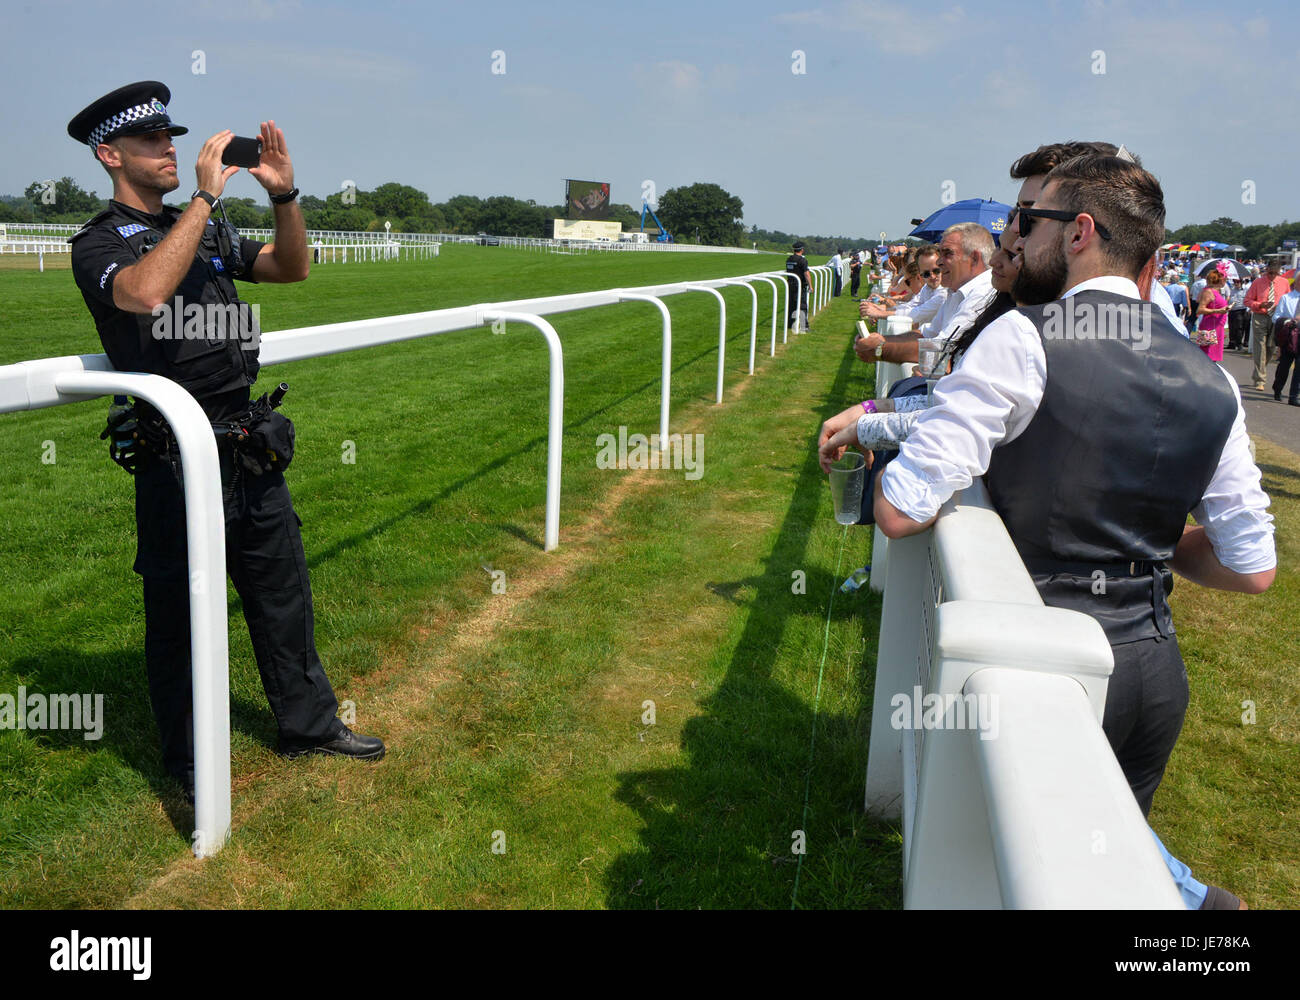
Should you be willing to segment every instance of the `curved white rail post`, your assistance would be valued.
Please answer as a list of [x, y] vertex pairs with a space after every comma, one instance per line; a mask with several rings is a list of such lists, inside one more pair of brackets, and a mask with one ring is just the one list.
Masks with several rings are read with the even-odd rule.
[[756, 290], [746, 278], [722, 281], [720, 284], [728, 286], [738, 286], [746, 288], [752, 296], [750, 349], [749, 360], [749, 369], [748, 374], [753, 375], [755, 359], [758, 306], [758, 295]]
[[558, 539], [564, 384], [562, 347], [555, 329], [542, 317], [531, 314], [486, 309], [479, 312], [479, 325], [489, 324], [494, 321], [519, 322], [533, 326], [542, 333], [547, 342], [550, 364], [546, 504], [544, 550], [549, 552], [557, 547]]
[[118, 393], [144, 398], [165, 418], [177, 438], [183, 470], [189, 569], [192, 685], [195, 765], [195, 829], [192, 847], [197, 858], [216, 854], [226, 842], [231, 828], [228, 658], [224, 518], [216, 443], [209, 420], [193, 397], [173, 381], [154, 375], [115, 372], [103, 355], [28, 361], [0, 368], [0, 413], [36, 409]]
[[757, 281], [763, 281], [771, 285], [773, 293], [771, 350], [769, 356], [775, 356], [777, 314], [779, 307], [779, 296], [776, 279], [762, 274], [751, 276], [751, 279]]
[[717, 300], [720, 308], [718, 374], [717, 379], [716, 402], [720, 405], [723, 399], [726, 331], [726, 310], [724, 297], [714, 288], [692, 283], [682, 283], [682, 287], [688, 290], [706, 292], [713, 295]]
[[661, 299], [651, 295], [621, 290], [618, 293], [620, 301], [638, 301], [651, 303], [659, 309], [662, 317], [662, 354], [660, 432], [659, 437], [661, 451], [667, 447], [669, 416], [671, 368], [671, 317], [668, 309]]
[[782, 288], [784, 307], [782, 326], [782, 344], [788, 343], [788, 332], [790, 308], [790, 285], [785, 272], [780, 271], [763, 272], [772, 276]]

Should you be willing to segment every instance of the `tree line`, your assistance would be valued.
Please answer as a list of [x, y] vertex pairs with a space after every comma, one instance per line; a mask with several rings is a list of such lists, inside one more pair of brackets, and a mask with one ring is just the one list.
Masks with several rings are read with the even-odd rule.
[[[553, 219], [566, 217], [564, 205], [543, 205], [507, 196], [457, 195], [435, 204], [425, 192], [408, 185], [388, 181], [371, 190], [351, 189], [320, 196], [305, 193], [299, 200], [308, 229], [380, 232], [389, 221], [393, 231], [463, 234], [490, 233], [494, 235], [549, 238]], [[832, 255], [839, 249], [875, 248], [879, 240], [862, 237], [803, 235], [743, 226], [743, 201], [714, 183], [696, 183], [664, 191], [655, 212], [677, 242], [727, 246], [756, 245], [758, 249], [788, 252], [793, 242], [803, 240], [810, 255]], [[106, 206], [107, 202], [66, 176], [55, 182], [33, 181], [20, 196], [0, 196], [0, 223], [49, 222], [80, 224]], [[1207, 223], [1190, 224], [1166, 233], [1165, 243], [1193, 243], [1208, 239], [1245, 247], [1244, 256], [1250, 258], [1276, 250], [1285, 240], [1300, 240], [1300, 222], [1248, 226], [1222, 216]], [[239, 228], [271, 228], [273, 218], [269, 204], [251, 197], [222, 198], [229, 220]], [[626, 204], [612, 204], [608, 218], [632, 232], [640, 227], [640, 210]]]
[[[350, 188], [323, 196], [304, 194], [299, 199], [307, 229], [381, 232], [388, 221], [393, 231], [468, 234], [483, 232], [502, 236], [551, 237], [553, 219], [566, 217], [565, 205], [545, 205], [508, 196], [457, 195], [435, 204], [425, 192], [411, 186], [390, 181], [370, 190]], [[677, 241], [739, 247], [744, 234], [742, 201], [715, 184], [697, 183], [664, 191], [657, 207], [658, 216]], [[81, 223], [107, 206], [107, 201], [81, 188], [72, 178], [65, 177], [55, 182], [33, 181], [20, 196], [0, 196], [0, 223]], [[273, 213], [264, 199], [228, 196], [221, 199], [229, 219], [238, 228], [270, 228]], [[641, 210], [625, 204], [612, 204], [607, 217], [629, 231], [640, 228]]]

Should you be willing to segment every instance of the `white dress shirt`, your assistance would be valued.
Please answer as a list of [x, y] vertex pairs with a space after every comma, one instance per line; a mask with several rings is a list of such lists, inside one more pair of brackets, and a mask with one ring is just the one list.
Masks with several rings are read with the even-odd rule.
[[1154, 306], [1156, 304], [1173, 325], [1176, 331], [1186, 338], [1189, 338], [1189, 333], [1182, 321], [1177, 315], [1167, 288], [1157, 280], [1153, 279], [1150, 292], [1150, 300]]
[[[951, 496], [988, 470], [993, 448], [1018, 437], [1032, 420], [1046, 390], [1046, 358], [1037, 330], [1019, 311], [1013, 311], [992, 322], [973, 342], [952, 373], [937, 382], [933, 390], [934, 405], [919, 415], [903, 448], [882, 474], [882, 494], [897, 509], [916, 521], [928, 521]], [[1269, 500], [1261, 487], [1261, 474], [1250, 454], [1244, 412], [1235, 379], [1220, 367], [1237, 400], [1237, 414], [1212, 479], [1192, 516], [1203, 527], [1217, 559], [1227, 568], [1238, 573], [1264, 572], [1276, 565], [1272, 517], [1267, 511]], [[1099, 290], [1137, 299], [1137, 286], [1125, 277], [1107, 276], [1084, 281], [1068, 291], [1066, 297], [1085, 290]], [[1106, 400], [1097, 400], [1098, 416], [1105, 416]]]
[[930, 321], [938, 312], [948, 296], [948, 290], [941, 285], [936, 288], [931, 288], [927, 281], [914, 300], [899, 306], [895, 309], [894, 315], [906, 316], [912, 319], [914, 323], [925, 323]]
[[992, 286], [992, 272], [986, 268], [955, 290], [951, 290], [935, 317], [920, 327], [921, 337], [946, 342], [971, 324], [992, 301], [996, 293]]
[[1294, 291], [1288, 293], [1278, 301], [1272, 316], [1274, 322], [1280, 319], [1295, 319], [1300, 320], [1300, 292]]

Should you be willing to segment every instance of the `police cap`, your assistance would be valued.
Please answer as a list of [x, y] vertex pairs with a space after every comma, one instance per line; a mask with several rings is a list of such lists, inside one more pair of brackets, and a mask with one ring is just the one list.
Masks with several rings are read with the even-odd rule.
[[801, 241], [795, 241], [792, 248], [796, 253], [805, 249], [805, 244]]
[[67, 126], [68, 134], [76, 141], [88, 144], [93, 152], [99, 144], [121, 136], [148, 134], [160, 130], [167, 130], [171, 136], [187, 134], [188, 128], [172, 124], [165, 105], [170, 101], [170, 90], [158, 81], [143, 81], [121, 87], [95, 101], [76, 115]]

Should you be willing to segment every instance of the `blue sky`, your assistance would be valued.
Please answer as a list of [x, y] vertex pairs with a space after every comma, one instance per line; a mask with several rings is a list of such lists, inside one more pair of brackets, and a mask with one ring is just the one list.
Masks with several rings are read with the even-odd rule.
[[[1294, 68], [1300, 55], [1300, 11], [1281, 2], [1238, 5], [1173, 0], [931, 4], [875, 0], [835, 0], [799, 10], [773, 2], [547, 3], [319, 3], [306, 0], [45, 3], [5, 6], [5, 73], [10, 97], [0, 108], [0, 193], [18, 193], [34, 179], [67, 175], [105, 196], [107, 176], [64, 132], [67, 121], [94, 98], [129, 81], [157, 78], [171, 86], [173, 119], [192, 128], [178, 143], [183, 188], [203, 139], [225, 127], [253, 135], [260, 119], [273, 116], [284, 129], [302, 190], [325, 195], [351, 179], [363, 190], [393, 179], [420, 187], [436, 202], [461, 192], [560, 202], [564, 177], [609, 180], [614, 201], [637, 205], [646, 179], [662, 190], [698, 181], [716, 182], [743, 200], [745, 223], [800, 233], [897, 236], [939, 206], [946, 181], [958, 197], [1014, 197], [1007, 169], [1013, 158], [1043, 142], [1074, 138], [1124, 142], [1162, 179], [1170, 228], [1227, 214], [1248, 225], [1300, 218], [1300, 119]], [[261, 196], [254, 179], [238, 175], [227, 189], [234, 195]], [[505, 53], [504, 74], [491, 72], [497, 51]], [[194, 50], [202, 50], [205, 73], [195, 74]], [[799, 49], [806, 72], [793, 73]], [[1255, 203], [1242, 203], [1248, 181]]]

